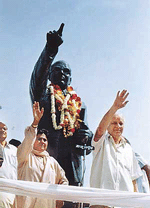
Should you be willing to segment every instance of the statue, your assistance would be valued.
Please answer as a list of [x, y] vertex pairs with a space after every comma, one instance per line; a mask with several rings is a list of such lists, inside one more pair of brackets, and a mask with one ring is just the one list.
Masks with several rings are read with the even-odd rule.
[[[58, 51], [59, 46], [63, 43], [62, 37], [62, 33], [64, 24], [62, 23], [58, 31], [55, 31], [47, 33], [47, 40], [46, 45], [37, 62], [34, 69], [31, 77], [30, 88], [30, 94], [32, 102], [36, 101], [40, 103], [40, 107], [44, 107], [44, 114], [39, 124], [38, 129], [45, 129], [49, 131], [48, 141], [49, 145], [47, 149], [50, 155], [56, 159], [66, 172], [66, 176], [69, 181], [69, 185], [82, 185], [83, 181], [82, 166], [82, 161], [83, 149], [79, 149], [76, 147], [82, 145], [90, 147], [86, 149], [86, 154], [90, 153], [91, 140], [93, 135], [89, 129], [87, 125], [86, 116], [86, 108], [84, 104], [76, 93], [70, 85], [71, 81], [71, 69], [69, 65], [64, 61], [58, 61], [52, 65], [52, 63]], [[52, 82], [48, 86], [48, 80]]]

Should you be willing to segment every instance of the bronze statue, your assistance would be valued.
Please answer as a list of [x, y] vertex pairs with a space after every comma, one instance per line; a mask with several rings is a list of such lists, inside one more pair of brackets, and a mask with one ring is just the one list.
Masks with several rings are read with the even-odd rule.
[[[80, 145], [89, 146], [91, 145], [92, 133], [89, 129], [87, 125], [86, 116], [86, 108], [84, 104], [76, 93], [70, 85], [71, 81], [71, 69], [69, 65], [64, 61], [58, 61], [52, 65], [52, 63], [58, 51], [59, 46], [63, 43], [62, 37], [62, 33], [64, 24], [62, 23], [58, 31], [55, 31], [47, 33], [47, 40], [46, 45], [37, 62], [33, 71], [30, 84], [30, 92], [32, 103], [35, 101], [39, 102], [41, 107], [44, 107], [44, 114], [39, 124], [38, 129], [45, 129], [49, 131], [48, 142], [49, 140], [48, 152], [58, 161], [65, 171], [70, 185], [82, 185], [83, 180], [81, 155], [83, 155], [83, 150], [77, 148], [77, 144], [79, 147]], [[92, 151], [88, 147], [86, 153], [88, 154]], [[48, 80], [52, 82], [48, 86]]]

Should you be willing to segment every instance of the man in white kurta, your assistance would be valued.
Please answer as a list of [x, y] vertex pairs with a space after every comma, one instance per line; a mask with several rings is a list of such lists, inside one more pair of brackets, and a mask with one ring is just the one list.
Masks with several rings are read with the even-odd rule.
[[135, 180], [141, 176], [141, 171], [139, 167], [133, 151], [131, 147], [122, 136], [119, 144], [115, 144], [115, 143], [112, 137], [108, 132], [105, 136], [104, 134], [101, 139], [97, 142], [93, 141], [93, 145], [95, 149], [93, 153], [93, 162], [91, 170], [91, 186], [97, 188], [116, 190], [129, 191], [133, 192], [134, 190], [133, 184], [132, 181]]
[[[127, 90], [123, 90], [122, 92], [119, 91], [113, 104], [104, 116], [100, 122], [95, 134], [93, 141], [93, 146], [96, 148], [93, 152], [93, 161], [91, 171], [90, 182], [90, 186], [95, 188], [99, 188], [115, 190], [126, 191], [138, 191], [137, 185], [135, 180], [142, 175], [141, 171], [131, 147], [126, 141], [122, 135], [124, 127], [124, 120], [122, 116], [116, 113], [118, 109], [125, 107], [127, 103], [126, 99], [128, 96]], [[96, 206], [91, 206], [94, 207]]]
[[[38, 182], [42, 182], [52, 184], [62, 184], [67, 185], [68, 181], [66, 177], [65, 178], [65, 173], [58, 163], [54, 158], [49, 156], [48, 152], [46, 151], [48, 143], [47, 138], [45, 133], [41, 133], [37, 134], [37, 125], [42, 115], [42, 112], [41, 115], [38, 121], [34, 121], [31, 126], [27, 127], [25, 131], [25, 137], [22, 143], [18, 148], [17, 154], [18, 164], [18, 179], [21, 180]], [[56, 207], [55, 202], [54, 200], [41, 198], [37, 198], [22, 196], [17, 196], [15, 202], [15, 207], [20, 208], [54, 208]], [[37, 102], [33, 105], [33, 109], [37, 109], [40, 113], [39, 107]]]
[[[3, 160], [2, 164], [0, 164], [0, 178], [11, 179], [16, 180], [17, 178], [17, 148], [10, 144], [6, 142], [7, 134], [7, 127], [4, 123], [0, 122], [0, 154], [1, 160]], [[14, 202], [15, 195], [13, 194], [8, 193], [0, 192], [0, 208], [10, 208], [13, 206], [13, 202]]]

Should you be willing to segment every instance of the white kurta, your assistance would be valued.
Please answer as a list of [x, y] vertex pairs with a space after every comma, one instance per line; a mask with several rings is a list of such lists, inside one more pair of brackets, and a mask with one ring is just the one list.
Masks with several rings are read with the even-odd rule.
[[93, 152], [93, 161], [91, 170], [90, 185], [91, 187], [98, 188], [109, 189], [114, 190], [129, 191], [133, 192], [134, 190], [133, 184], [132, 181], [140, 177], [141, 175], [142, 174], [136, 159], [133, 151], [130, 145], [125, 141], [123, 137], [122, 138], [121, 142], [117, 145], [115, 143], [112, 137], [108, 134], [107, 135], [103, 135], [101, 139], [97, 142], [93, 141], [93, 147], [94, 145], [95, 149]]
[[[54, 158], [49, 156], [48, 152], [45, 151], [41, 154], [34, 150], [33, 149], [33, 145], [36, 138], [36, 131], [37, 130], [32, 127], [28, 127], [25, 131], [25, 138], [20, 146], [19, 146], [17, 154], [18, 158], [18, 179], [20, 180], [31, 181], [48, 183], [53, 184], [68, 184], [68, 181], [65, 176], [65, 172]], [[18, 208], [47, 208], [51, 208], [55, 207], [55, 201], [41, 198], [34, 198], [22, 196], [17, 196], [15, 202], [15, 206]]]
[[[3, 178], [16, 180], [17, 178], [17, 148], [14, 146], [10, 144], [6, 144], [5, 148], [4, 146], [3, 148], [1, 145], [0, 143], [0, 148], [2, 148], [3, 152], [3, 157], [4, 161], [3, 162], [2, 167], [0, 167], [0, 178]], [[0, 208], [8, 208], [12, 207], [14, 200], [15, 196], [14, 194], [6, 193], [1, 192], [0, 195]]]

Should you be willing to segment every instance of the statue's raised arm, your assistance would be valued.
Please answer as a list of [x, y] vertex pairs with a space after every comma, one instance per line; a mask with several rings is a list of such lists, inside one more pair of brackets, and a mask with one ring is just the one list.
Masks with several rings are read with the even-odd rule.
[[59, 31], [51, 31], [47, 33], [47, 40], [46, 45], [39, 58], [36, 64], [35, 65], [31, 78], [30, 85], [30, 94], [32, 102], [33, 104], [34, 102], [35, 101], [40, 101], [41, 97], [46, 90], [47, 82], [49, 78], [50, 68], [53, 61], [58, 51], [58, 47], [63, 43], [62, 36], [63, 29], [64, 25], [64, 23], [63, 22], [58, 30]]

